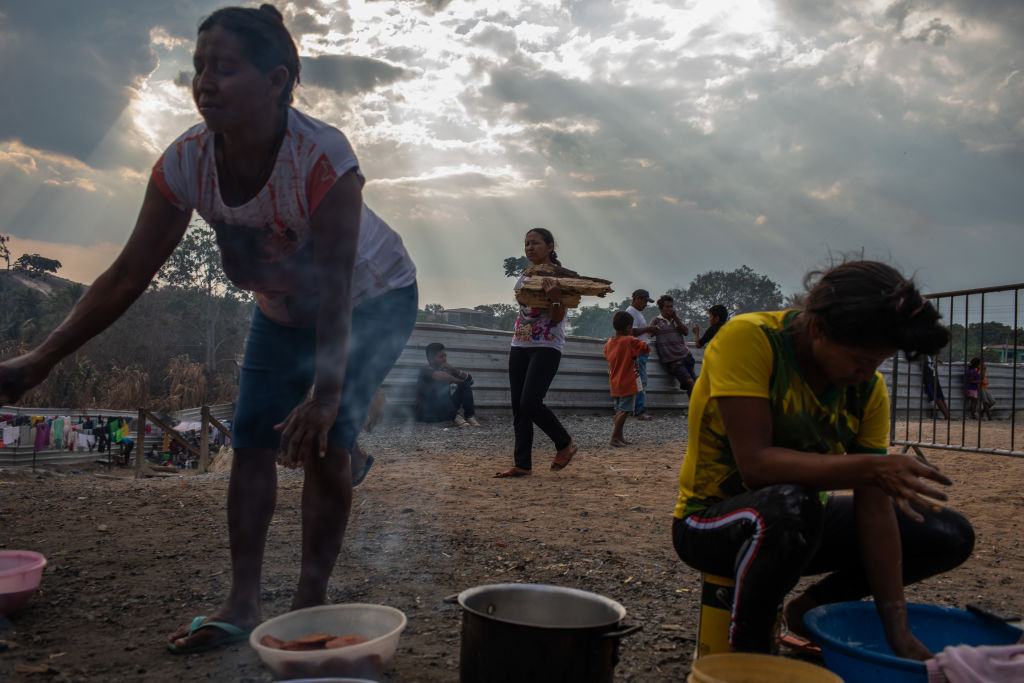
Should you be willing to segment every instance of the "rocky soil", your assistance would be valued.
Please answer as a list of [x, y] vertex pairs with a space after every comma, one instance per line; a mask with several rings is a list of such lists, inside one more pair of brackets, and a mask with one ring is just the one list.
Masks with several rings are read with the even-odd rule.
[[[397, 653], [384, 672], [385, 681], [458, 681], [461, 614], [443, 599], [471, 586], [502, 582], [532, 582], [576, 587], [610, 597], [627, 607], [627, 622], [644, 626], [621, 641], [618, 681], [682, 681], [689, 671], [696, 627], [699, 575], [677, 560], [669, 539], [677, 473], [685, 448], [685, 419], [677, 413], [646, 423], [630, 421], [625, 433], [635, 444], [622, 450], [606, 446], [612, 424], [607, 417], [570, 417], [565, 422], [581, 447], [579, 455], [563, 473], [549, 472], [550, 444], [538, 433], [534, 476], [516, 480], [494, 480], [494, 472], [511, 464], [511, 429], [505, 416], [484, 416], [482, 429], [444, 429], [442, 425], [384, 424], [361, 442], [378, 460], [364, 484], [357, 489], [349, 531], [329, 589], [331, 602], [379, 602], [402, 609], [410, 619]], [[166, 635], [196, 615], [209, 613], [226, 594], [230, 579], [224, 514], [226, 473], [136, 480], [126, 471], [90, 465], [56, 471], [0, 470], [0, 548], [42, 551], [49, 561], [40, 591], [23, 610], [0, 620], [0, 681], [271, 681], [271, 675], [245, 643], [201, 655], [175, 656], [164, 651]], [[910, 600], [959, 607], [974, 601], [1004, 613], [1023, 613], [1024, 527], [1024, 461], [1010, 457], [929, 450], [927, 456], [954, 480], [949, 503], [968, 515], [978, 530], [975, 555], [961, 568], [908, 589]], [[281, 471], [277, 513], [270, 530], [264, 574], [264, 615], [271, 617], [286, 611], [298, 570], [300, 472]], [[1009, 444], [1008, 425], [985, 425], [987, 441]]]

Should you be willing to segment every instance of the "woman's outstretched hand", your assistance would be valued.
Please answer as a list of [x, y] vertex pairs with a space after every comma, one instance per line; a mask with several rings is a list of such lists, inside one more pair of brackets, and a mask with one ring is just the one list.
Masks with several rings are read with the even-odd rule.
[[301, 465], [306, 454], [315, 455], [321, 458], [326, 457], [327, 447], [327, 436], [336, 419], [338, 410], [338, 399], [328, 400], [312, 398], [305, 400], [293, 409], [285, 420], [273, 427], [282, 432], [282, 445], [286, 466], [297, 467]]
[[923, 496], [942, 501], [947, 499], [946, 494], [921, 480], [928, 479], [948, 486], [953, 482], [932, 465], [915, 456], [905, 455], [886, 455], [873, 458], [874, 471], [873, 475], [874, 483], [892, 498], [900, 510], [912, 519], [919, 522], [923, 521], [923, 516], [913, 508], [936, 510], [938, 506]]

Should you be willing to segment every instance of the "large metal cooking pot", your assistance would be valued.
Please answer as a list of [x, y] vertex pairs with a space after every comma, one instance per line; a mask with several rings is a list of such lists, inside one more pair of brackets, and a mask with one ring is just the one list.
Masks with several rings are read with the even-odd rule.
[[611, 683], [618, 660], [618, 639], [640, 629], [639, 625], [619, 628], [627, 612], [621, 604], [597, 594], [571, 588], [534, 584], [494, 584], [467, 589], [457, 596], [463, 611], [460, 664], [460, 683], [596, 683]]

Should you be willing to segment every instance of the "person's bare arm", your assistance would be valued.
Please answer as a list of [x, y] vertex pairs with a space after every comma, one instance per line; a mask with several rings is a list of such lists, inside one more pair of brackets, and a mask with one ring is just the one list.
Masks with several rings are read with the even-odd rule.
[[446, 363], [442, 366], [440, 371], [434, 373], [433, 378], [444, 381], [445, 377], [440, 377], [437, 375], [442, 374], [446, 375], [450, 378], [447, 381], [456, 383], [464, 381], [469, 377], [469, 373], [453, 366], [450, 364]]
[[763, 398], [751, 397], [718, 397], [717, 401], [739, 472], [747, 485], [753, 489], [780, 483], [802, 484], [820, 490], [849, 489], [871, 486], [877, 487], [893, 498], [904, 513], [920, 522], [923, 518], [912, 506], [927, 509], [936, 505], [923, 496], [945, 501], [945, 494], [921, 480], [928, 479], [948, 486], [951, 482], [935, 468], [911, 455], [844, 454], [840, 456], [797, 451], [772, 445], [772, 421], [769, 401]]
[[57, 363], [115, 322], [145, 290], [185, 233], [191, 213], [177, 209], [160, 192], [154, 183], [150, 181], [132, 234], [115, 261], [96, 280], [76, 304], [66, 319], [35, 349], [21, 356], [0, 364], [0, 403], [16, 402], [23, 393], [43, 380]]
[[902, 575], [902, 553], [899, 529], [889, 496], [875, 486], [854, 489], [854, 507], [863, 565], [889, 645], [897, 655], [917, 660], [924, 660], [931, 657], [931, 653], [909, 630]]
[[319, 293], [316, 321], [316, 368], [313, 395], [295, 407], [284, 421], [274, 428], [282, 430], [282, 444], [287, 460], [294, 464], [300, 463], [305, 455], [314, 451], [320, 457], [326, 457], [327, 435], [336, 418], [342, 389], [351, 333], [352, 285], [362, 209], [361, 180], [354, 169], [338, 178], [311, 217], [315, 274]]
[[432, 373], [431, 377], [435, 380], [450, 383], [460, 383], [464, 381], [465, 377], [460, 377], [445, 371], [438, 370]]

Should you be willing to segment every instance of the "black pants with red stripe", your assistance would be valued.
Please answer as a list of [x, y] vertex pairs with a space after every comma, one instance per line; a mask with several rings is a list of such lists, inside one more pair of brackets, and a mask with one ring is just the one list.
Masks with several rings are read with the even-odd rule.
[[[736, 579], [736, 586], [730, 626], [730, 645], [737, 651], [768, 652], [772, 647], [772, 626], [785, 596], [803, 576], [828, 573], [806, 592], [818, 605], [860, 599], [871, 593], [862, 563], [852, 495], [833, 495], [823, 507], [815, 491], [802, 486], [785, 484], [770, 486], [741, 494], [682, 519], [673, 520], [673, 543], [680, 558], [694, 569]], [[957, 567], [970, 556], [974, 543], [974, 532], [969, 522], [956, 511], [922, 512], [926, 520], [917, 523], [895, 509], [901, 537], [904, 586]]]

